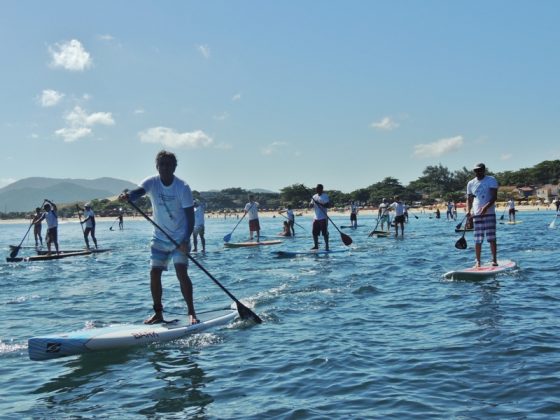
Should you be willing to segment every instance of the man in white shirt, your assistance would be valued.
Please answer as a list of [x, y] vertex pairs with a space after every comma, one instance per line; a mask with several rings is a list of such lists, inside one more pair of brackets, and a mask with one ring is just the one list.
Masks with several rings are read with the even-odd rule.
[[476, 177], [469, 181], [467, 185], [467, 218], [472, 218], [474, 222], [474, 232], [476, 263], [476, 267], [481, 266], [481, 246], [485, 236], [490, 246], [493, 265], [497, 266], [496, 222], [495, 207], [495, 203], [497, 198], [498, 184], [497, 180], [492, 176], [486, 175], [486, 167], [482, 162], [473, 167]]
[[316, 187], [316, 194], [312, 198], [309, 206], [313, 206], [315, 215], [314, 216], [312, 231], [314, 243], [312, 250], [318, 250], [319, 246], [318, 242], [319, 234], [322, 234], [325, 244], [325, 250], [329, 251], [329, 240], [327, 210], [330, 204], [329, 196], [324, 192], [324, 188], [322, 184], [318, 184]]
[[123, 201], [134, 201], [147, 194], [152, 204], [155, 223], [165, 230], [174, 241], [180, 244], [179, 248], [159, 229], [154, 228], [151, 243], [151, 260], [150, 285], [153, 302], [154, 315], [144, 321], [147, 325], [164, 322], [162, 299], [162, 272], [167, 269], [169, 261], [173, 260], [182, 295], [187, 305], [189, 320], [192, 325], [199, 322], [195, 314], [192, 283], [188, 275], [188, 259], [187, 255], [190, 250], [190, 239], [194, 226], [194, 209], [192, 192], [188, 184], [174, 175], [177, 164], [177, 159], [173, 153], [161, 150], [156, 157], [156, 167], [159, 174], [145, 179], [138, 188], [130, 192], [125, 191], [118, 198]]
[[244, 211], [244, 215], [249, 214], [249, 226], [250, 240], [254, 240], [253, 239], [254, 232], [256, 232], [256, 239], [258, 243], [260, 240], [260, 226], [258, 217], [258, 213], [259, 203], [254, 200], [254, 195], [250, 193], [249, 198], [249, 202], [245, 206]]
[[202, 248], [202, 252], [205, 252], [205, 240], [204, 233], [205, 235], [204, 216], [206, 206], [204, 202], [199, 202], [195, 200], [194, 205], [195, 210], [194, 213], [194, 219], [193, 242], [193, 251], [197, 253], [197, 247], [198, 243], [197, 238], [199, 235]]

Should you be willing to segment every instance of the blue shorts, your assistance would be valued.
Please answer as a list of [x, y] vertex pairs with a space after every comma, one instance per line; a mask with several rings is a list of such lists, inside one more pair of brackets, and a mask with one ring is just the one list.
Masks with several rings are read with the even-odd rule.
[[188, 266], [188, 257], [178, 248], [173, 243], [157, 239], [152, 239], [150, 244], [151, 246], [151, 268], [161, 268], [166, 272], [168, 264], [171, 259], [175, 265], [184, 265]]
[[495, 214], [487, 214], [485, 215], [479, 215], [473, 217], [474, 223], [474, 238], [475, 244], [481, 244], [486, 236], [486, 241], [492, 242], [496, 240], [496, 218]]

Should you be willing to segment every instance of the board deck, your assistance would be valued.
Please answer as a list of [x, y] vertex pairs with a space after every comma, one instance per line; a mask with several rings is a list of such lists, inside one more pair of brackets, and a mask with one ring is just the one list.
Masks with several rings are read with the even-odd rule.
[[348, 252], [348, 249], [340, 249], [325, 251], [327, 250], [315, 250], [293, 251], [285, 251], [287, 250], [280, 251], [272, 251], [273, 254], [279, 257], [288, 257], [305, 256], [328, 255], [333, 253], [337, 253]]
[[378, 230], [373, 230], [375, 231], [371, 232], [370, 233], [371, 236], [382, 237], [387, 237], [391, 234], [390, 232]]
[[252, 241], [242, 242], [232, 243], [226, 242], [228, 243], [224, 243], [224, 246], [230, 248], [249, 247], [264, 246], [281, 244], [283, 242], [280, 240], [268, 240], [264, 241], [258, 241], [260, 242]]
[[509, 260], [498, 260], [498, 266], [494, 266], [490, 263], [485, 264], [480, 267], [471, 267], [463, 269], [448, 272], [444, 274], [444, 277], [449, 279], [472, 278], [477, 279], [494, 276], [499, 273], [512, 269], [516, 267], [516, 262]]
[[60, 259], [70, 257], [79, 256], [83, 256], [110, 251], [110, 249], [97, 249], [93, 250], [82, 250], [74, 252], [65, 252], [63, 251], [58, 254], [54, 253], [50, 255], [45, 254], [32, 256], [22, 257], [7, 257], [6, 260], [8, 262], [23, 262], [44, 261]]
[[197, 316], [201, 322], [194, 325], [188, 325], [184, 322], [173, 322], [165, 324], [155, 324], [151, 325], [139, 324], [126, 324], [116, 325], [100, 328], [94, 328], [66, 333], [33, 337], [28, 340], [28, 351], [30, 360], [44, 360], [82, 354], [95, 351], [116, 349], [155, 342], [161, 342], [173, 340], [204, 331], [217, 326], [231, 322], [237, 315], [237, 310], [226, 309], [200, 313]]

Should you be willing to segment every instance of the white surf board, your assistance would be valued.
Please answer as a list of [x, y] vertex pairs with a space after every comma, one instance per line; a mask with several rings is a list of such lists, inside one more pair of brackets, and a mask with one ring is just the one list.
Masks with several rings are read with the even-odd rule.
[[207, 330], [211, 328], [231, 322], [237, 315], [237, 310], [225, 309], [196, 314], [201, 323], [189, 325], [184, 321], [149, 325], [143, 324], [124, 324], [105, 327], [88, 329], [66, 333], [33, 337], [28, 340], [28, 352], [31, 360], [44, 360], [82, 354], [102, 350], [108, 350], [157, 342], [170, 341]]
[[479, 267], [472, 267], [448, 272], [444, 274], [444, 277], [450, 279], [460, 279], [462, 278], [479, 279], [487, 277], [494, 276], [499, 273], [512, 269], [516, 267], [516, 262], [509, 260], [498, 260], [498, 266], [494, 266], [490, 263], [485, 264]]

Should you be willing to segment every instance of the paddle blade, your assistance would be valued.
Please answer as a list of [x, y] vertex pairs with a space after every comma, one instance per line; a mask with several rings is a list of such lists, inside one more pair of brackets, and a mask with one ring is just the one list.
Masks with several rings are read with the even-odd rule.
[[251, 320], [257, 324], [261, 324], [262, 322], [261, 318], [248, 308], [241, 303], [240, 301], [236, 301], [237, 310], [242, 320]]
[[549, 227], [550, 229], [554, 229], [555, 225], [555, 223], [556, 219], [555, 219], [550, 223]]
[[341, 233], [341, 239], [346, 246], [347, 246], [351, 245], [353, 241], [351, 237], [343, 233]]
[[467, 242], [464, 236], [462, 236], [455, 244], [455, 248], [463, 250], [467, 248]]
[[16, 246], [18, 247], [13, 247], [13, 248], [9, 255], [10, 255], [10, 258], [14, 258], [18, 255], [20, 248], [20, 246]]
[[231, 240], [231, 236], [232, 236], [230, 232], [229, 234], [225, 235], [223, 239], [224, 241], [225, 242], [229, 242]]
[[504, 220], [504, 215], [503, 213], [500, 217], [500, 220]]
[[111, 231], [113, 231], [113, 227], [112, 226], [108, 229]]
[[458, 230], [461, 229], [462, 225], [463, 222], [461, 221], [460, 223], [456, 225], [456, 229]]

